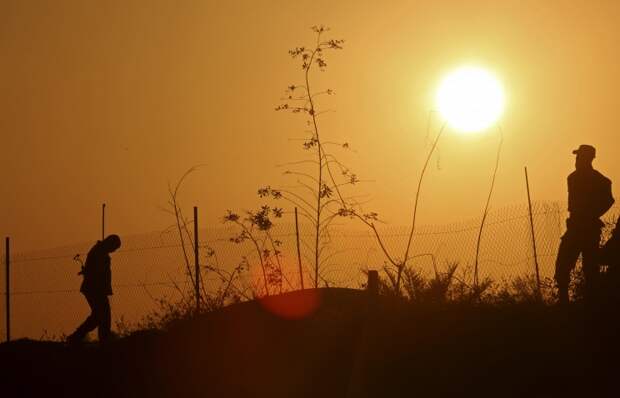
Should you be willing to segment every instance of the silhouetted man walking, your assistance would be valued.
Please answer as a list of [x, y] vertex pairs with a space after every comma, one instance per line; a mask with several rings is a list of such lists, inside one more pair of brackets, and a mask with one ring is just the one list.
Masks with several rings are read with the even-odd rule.
[[73, 343], [82, 341], [90, 331], [98, 327], [98, 333], [99, 341], [102, 342], [108, 339], [110, 335], [111, 321], [111, 313], [108, 296], [112, 295], [111, 280], [111, 260], [109, 253], [113, 252], [121, 246], [121, 241], [119, 235], [110, 235], [103, 240], [96, 243], [90, 250], [87, 256], [85, 264], [82, 269], [83, 280], [80, 290], [85, 297], [91, 309], [91, 313], [87, 319], [78, 327], [76, 331], [67, 338], [68, 342]]
[[595, 148], [589, 145], [580, 145], [578, 149], [573, 151], [576, 156], [575, 171], [568, 176], [568, 205], [569, 217], [566, 222], [567, 226], [567, 231], [562, 237], [556, 261], [555, 279], [557, 283], [560, 303], [568, 303], [568, 287], [570, 279], [570, 273], [574, 268], [581, 253], [582, 257], [582, 267], [585, 280], [585, 297], [591, 296], [599, 271], [597, 256], [601, 235], [602, 222], [599, 218], [611, 207], [614, 202], [611, 191], [611, 181], [592, 167], [592, 162], [595, 157]]

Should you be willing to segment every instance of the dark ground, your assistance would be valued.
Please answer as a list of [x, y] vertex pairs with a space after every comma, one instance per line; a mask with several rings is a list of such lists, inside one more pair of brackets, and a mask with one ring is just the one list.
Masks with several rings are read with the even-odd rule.
[[[165, 331], [143, 331], [104, 345], [66, 346], [62, 343], [21, 340], [0, 345], [0, 396], [5, 397], [337, 397], [521, 396], [542, 397], [579, 396], [583, 397], [606, 396], [620, 397], [620, 322], [616, 305], [598, 306], [594, 313], [576, 304], [567, 309], [534, 305], [491, 306], [449, 305], [423, 307], [381, 300], [370, 305], [365, 292], [345, 289], [321, 289], [321, 306], [313, 315], [302, 320], [286, 320], [271, 314], [256, 302], [237, 304], [189, 321], [180, 321]], [[303, 293], [295, 292], [272, 299], [288, 301]]]

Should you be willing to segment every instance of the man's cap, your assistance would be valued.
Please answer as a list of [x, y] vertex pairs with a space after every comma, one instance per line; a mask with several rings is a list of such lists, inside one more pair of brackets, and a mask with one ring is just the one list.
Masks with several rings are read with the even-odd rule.
[[588, 156], [592, 158], [595, 158], [596, 152], [595, 148], [593, 146], [585, 144], [581, 144], [578, 149], [572, 151], [573, 154], [578, 154]]

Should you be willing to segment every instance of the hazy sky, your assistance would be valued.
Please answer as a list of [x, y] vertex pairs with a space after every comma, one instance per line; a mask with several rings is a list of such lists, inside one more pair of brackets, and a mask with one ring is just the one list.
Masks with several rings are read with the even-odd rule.
[[[337, 96], [325, 98], [318, 106], [335, 111], [321, 117], [323, 138], [350, 142], [354, 151], [342, 157], [361, 178], [374, 181], [359, 187], [359, 193], [369, 195], [368, 209], [376, 210], [391, 225], [407, 224], [416, 182], [429, 145], [425, 139], [427, 119], [440, 78], [449, 70], [467, 62], [487, 67], [501, 78], [507, 93], [507, 109], [501, 121], [505, 137], [493, 208], [526, 201], [522, 166], [528, 165], [534, 200], [566, 200], [565, 176], [573, 169], [572, 149], [585, 142], [597, 147], [599, 156], [594, 165], [614, 181], [620, 180], [619, 148], [616, 138], [620, 115], [616, 98], [620, 89], [620, 3], [613, 1], [303, 1], [48, 1], [0, 0], [0, 107], [1, 157], [0, 234], [13, 236], [16, 251], [93, 240], [99, 237], [101, 202], [108, 203], [108, 231], [123, 234], [165, 229], [173, 220], [159, 208], [167, 204], [167, 186], [194, 164], [207, 164], [187, 180], [182, 198], [189, 214], [193, 205], [200, 206], [203, 225], [218, 223], [227, 208], [239, 210], [256, 206], [258, 186], [288, 184], [277, 165], [305, 155], [291, 139], [304, 136], [304, 117], [274, 112], [285, 87], [302, 79], [300, 66], [286, 54], [289, 48], [313, 42], [310, 25], [330, 25], [332, 37], [346, 39], [344, 50], [328, 56], [328, 71], [315, 75], [315, 86], [334, 89]], [[420, 204], [421, 223], [440, 223], [478, 216], [484, 206], [499, 134], [494, 130], [468, 138], [448, 131], [440, 140], [438, 156], [429, 170]]]

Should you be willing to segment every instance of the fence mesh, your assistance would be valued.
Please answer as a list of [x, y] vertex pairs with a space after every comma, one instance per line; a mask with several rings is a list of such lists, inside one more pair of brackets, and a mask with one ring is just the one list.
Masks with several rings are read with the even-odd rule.
[[[88, 314], [89, 308], [79, 292], [81, 278], [78, 274], [81, 265], [74, 259], [77, 253], [83, 260], [94, 241], [47, 250], [16, 253], [11, 257], [11, 333], [13, 338], [58, 338], [71, 332]], [[177, 300], [183, 295], [191, 295], [192, 285], [188, 277], [184, 251], [177, 230], [122, 237], [123, 247], [112, 255], [113, 289], [115, 294], [110, 297], [114, 322], [123, 319], [128, 322], [136, 322], [157, 308], [157, 299]], [[489, 212], [482, 235], [479, 256], [479, 277], [488, 277], [496, 281], [534, 273], [534, 259], [528, 207], [526, 203]], [[355, 223], [339, 218], [333, 225], [321, 255], [319, 285], [359, 288], [365, 283], [364, 269], [383, 270], [387, 260], [371, 230], [355, 229]], [[426, 273], [441, 271], [450, 263], [458, 263], [461, 269], [471, 271], [475, 262], [476, 246], [480, 223], [479, 218], [442, 226], [419, 226], [413, 237], [410, 265]], [[257, 256], [251, 242], [234, 243], [229, 239], [240, 232], [232, 225], [199, 229], [200, 266], [215, 266], [229, 271], [246, 260], [250, 269], [240, 277], [249, 290], [260, 291], [262, 275]], [[560, 238], [564, 230], [565, 204], [553, 202], [538, 202], [533, 204], [533, 219], [541, 277], [552, 277]], [[281, 242], [283, 281], [283, 290], [298, 289], [301, 284], [297, 254], [295, 224], [285, 222], [286, 217], [272, 228], [273, 238]], [[306, 287], [313, 286], [314, 266], [312, 244], [313, 232], [310, 225], [300, 223], [300, 234], [303, 276]], [[394, 258], [401, 258], [407, 244], [408, 228], [386, 226], [378, 227], [386, 248]], [[204, 269], [202, 275], [205, 291], [215, 291], [223, 284], [220, 274]], [[185, 235], [185, 252], [193, 268], [193, 251]], [[0, 330], [3, 337], [6, 333], [5, 316], [6, 307], [2, 305]], [[2, 293], [4, 298], [5, 274], [3, 269], [0, 277]], [[615, 207], [606, 218], [612, 222], [617, 212]]]

